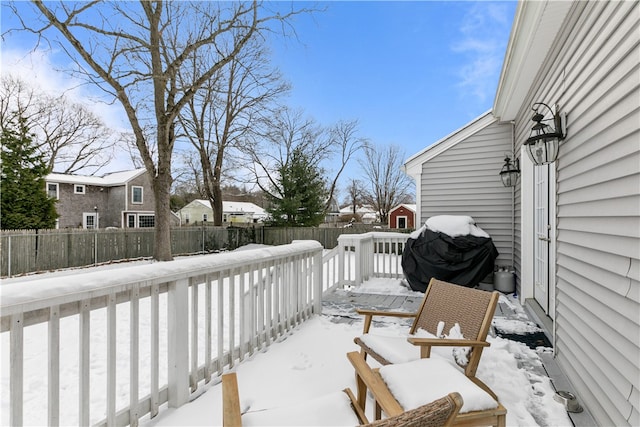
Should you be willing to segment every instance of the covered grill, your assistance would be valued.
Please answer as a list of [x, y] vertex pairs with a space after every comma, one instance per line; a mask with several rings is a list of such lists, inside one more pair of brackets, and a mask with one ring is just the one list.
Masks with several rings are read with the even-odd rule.
[[404, 249], [402, 259], [402, 266], [405, 278], [413, 290], [424, 292], [432, 276], [433, 278], [468, 287], [476, 287], [483, 278], [494, 271], [494, 264], [498, 252], [490, 236], [480, 228], [476, 226], [472, 216], [454, 216], [444, 215], [429, 218], [423, 227], [411, 234]]

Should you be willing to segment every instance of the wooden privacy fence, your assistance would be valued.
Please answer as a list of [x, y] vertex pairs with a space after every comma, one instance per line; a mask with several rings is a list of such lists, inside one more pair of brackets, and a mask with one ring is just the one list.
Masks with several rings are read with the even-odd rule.
[[[0, 235], [0, 276], [4, 277], [33, 272], [94, 265], [114, 261], [153, 257], [155, 229], [83, 230], [31, 230], [3, 231]], [[255, 231], [248, 229], [213, 227], [185, 227], [171, 229], [172, 254], [179, 255], [206, 253], [226, 249], [233, 249], [255, 241]]]
[[[152, 257], [154, 247], [154, 229], [80, 230], [31, 230], [1, 231], [0, 236], [0, 277], [7, 277], [28, 273], [94, 265], [116, 261]], [[231, 250], [250, 243], [273, 245], [288, 244], [296, 240], [314, 240], [320, 242], [325, 249], [337, 248], [338, 237], [342, 234], [358, 234], [370, 231], [372, 227], [334, 228], [305, 227], [293, 228], [259, 227], [187, 227], [173, 228], [170, 232], [173, 256], [208, 253], [221, 250]]]

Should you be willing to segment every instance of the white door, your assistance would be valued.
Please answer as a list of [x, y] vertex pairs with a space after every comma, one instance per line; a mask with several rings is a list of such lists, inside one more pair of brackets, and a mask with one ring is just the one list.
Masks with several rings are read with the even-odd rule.
[[98, 228], [97, 215], [96, 213], [84, 213], [83, 216], [83, 228], [88, 229], [93, 229]]
[[553, 289], [555, 261], [553, 250], [553, 245], [555, 221], [555, 203], [552, 171], [550, 165], [534, 166], [534, 181], [535, 185], [534, 198], [534, 291], [534, 297], [546, 314], [553, 318]]

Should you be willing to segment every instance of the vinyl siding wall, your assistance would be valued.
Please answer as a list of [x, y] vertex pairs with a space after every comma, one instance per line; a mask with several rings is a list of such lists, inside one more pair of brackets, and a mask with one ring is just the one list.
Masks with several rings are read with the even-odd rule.
[[505, 154], [512, 152], [512, 125], [495, 122], [422, 164], [421, 189], [421, 218], [423, 222], [430, 217], [436, 215], [468, 215], [473, 217], [478, 225], [490, 235], [500, 254], [495, 265], [513, 266], [512, 256], [513, 244], [513, 189], [503, 187], [499, 174], [504, 162]]
[[[516, 120], [517, 151], [529, 134], [532, 103], [539, 101], [559, 105], [560, 111], [568, 113], [567, 138], [561, 143], [559, 157], [555, 165], [557, 174], [556, 333], [555, 350], [559, 364], [568, 375], [579, 397], [589, 409], [599, 425], [640, 425], [640, 93], [640, 23], [638, 2], [575, 2], [555, 43]], [[515, 242], [520, 242], [522, 229], [518, 225]], [[521, 263], [518, 250], [516, 264]]]

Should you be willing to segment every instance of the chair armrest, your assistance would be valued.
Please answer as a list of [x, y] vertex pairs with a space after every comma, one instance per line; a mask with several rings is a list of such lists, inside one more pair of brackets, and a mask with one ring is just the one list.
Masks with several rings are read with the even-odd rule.
[[356, 309], [356, 313], [363, 315], [379, 316], [396, 317], [401, 317], [405, 318], [416, 317], [417, 313], [406, 312], [388, 311], [375, 310], [365, 309]]
[[364, 334], [368, 333], [370, 328], [373, 317], [374, 316], [394, 317], [401, 318], [415, 318], [417, 315], [417, 313], [402, 312], [388, 311], [373, 310], [367, 309], [356, 309], [357, 313], [364, 316], [364, 321], [363, 332]]
[[486, 347], [491, 345], [485, 341], [468, 340], [464, 339], [428, 338], [410, 337], [406, 340], [415, 346], [420, 346], [420, 352], [421, 358], [426, 358], [430, 357], [431, 347]]
[[464, 339], [428, 338], [412, 337], [408, 337], [407, 340], [414, 345], [423, 346], [434, 346], [471, 347], [486, 347], [490, 346], [490, 343], [483, 341], [470, 340]]
[[229, 373], [222, 376], [223, 409], [223, 427], [238, 427], [242, 425], [238, 387], [236, 373]]
[[359, 352], [350, 352], [346, 355], [356, 371], [356, 378], [359, 383], [364, 383], [358, 385], [358, 403], [363, 410], [366, 399], [366, 389], [368, 388], [374, 396], [376, 401], [389, 418], [402, 413], [405, 411], [392, 394], [384, 382], [380, 375], [374, 372]]

